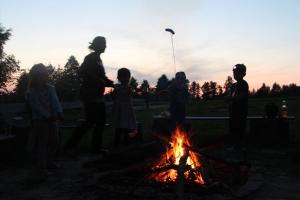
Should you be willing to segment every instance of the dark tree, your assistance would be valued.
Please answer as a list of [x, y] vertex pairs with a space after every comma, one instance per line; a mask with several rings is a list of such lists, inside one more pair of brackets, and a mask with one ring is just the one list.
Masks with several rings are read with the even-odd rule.
[[200, 99], [201, 92], [201, 88], [199, 83], [197, 83], [196, 86], [196, 98], [199, 99]]
[[260, 97], [267, 97], [270, 93], [270, 88], [271, 87], [267, 86], [264, 82], [261, 87], [257, 90], [255, 96]]
[[200, 99], [201, 89], [200, 84], [194, 81], [190, 84], [189, 92], [192, 97], [192, 98], [196, 99]]
[[283, 85], [282, 88], [282, 95], [285, 96], [295, 96], [300, 95], [300, 87], [293, 83], [288, 85]]
[[273, 96], [279, 96], [281, 92], [281, 86], [277, 83], [275, 82], [272, 86], [272, 88], [270, 92], [270, 95]]
[[140, 90], [142, 95], [150, 92], [149, 91], [150, 86], [147, 80], [143, 80], [142, 84], [140, 86]]
[[217, 95], [217, 83], [213, 81], [210, 81], [209, 83], [210, 93], [210, 97], [213, 98]]
[[5, 28], [1, 26], [1, 23], [0, 26], [0, 89], [5, 89], [5, 84], [12, 79], [12, 74], [18, 71], [20, 67], [19, 68], [19, 63], [15, 58], [13, 55], [6, 55], [4, 51], [3, 52], [3, 47], [4, 45], [11, 35], [11, 30], [9, 29], [5, 30]]
[[150, 105], [149, 106], [150, 94], [150, 86], [147, 80], [143, 80], [143, 81], [140, 87], [141, 94], [144, 99], [146, 104], [146, 108], [149, 109]]
[[136, 95], [138, 91], [138, 84], [137, 80], [133, 77], [132, 76], [129, 84], [133, 90], [134, 94]]
[[17, 80], [17, 82], [15, 90], [16, 97], [21, 100], [23, 100], [24, 96], [24, 94], [28, 86], [29, 76], [29, 72], [28, 74], [25, 70], [19, 77]]
[[203, 82], [205, 83], [201, 86], [202, 94], [202, 98], [206, 100], [209, 99], [210, 95], [210, 83], [208, 82]]
[[197, 94], [197, 90], [196, 92], [197, 88], [196, 90], [197, 84], [194, 80], [190, 85], [189, 90], [190, 96], [191, 94], [192, 98], [196, 98]]
[[223, 87], [221, 85], [217, 85], [217, 94], [218, 96], [222, 96], [223, 94]]
[[228, 76], [224, 84], [224, 95], [228, 95], [230, 91], [231, 87], [233, 83], [233, 78], [230, 76]]
[[79, 64], [75, 57], [74, 56], [70, 56], [67, 62], [64, 67], [64, 69], [58, 69], [56, 70], [53, 68], [52, 78], [54, 83], [55, 84], [58, 95], [62, 100], [74, 100], [78, 98], [80, 85], [78, 74]]
[[170, 82], [166, 75], [164, 74], [158, 79], [156, 87], [156, 92], [158, 92], [158, 93], [163, 90], [166, 90], [168, 87], [170, 83]]
[[254, 89], [253, 88], [250, 92], [250, 96], [252, 96], [252, 97], [256, 95], [256, 90]]

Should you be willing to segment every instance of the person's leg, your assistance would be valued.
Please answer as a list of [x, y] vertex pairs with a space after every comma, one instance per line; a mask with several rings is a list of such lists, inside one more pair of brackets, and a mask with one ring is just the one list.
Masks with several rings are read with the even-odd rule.
[[242, 149], [244, 137], [246, 129], [246, 119], [243, 118], [245, 117], [238, 117], [240, 118], [235, 118], [232, 122], [232, 133], [234, 145], [234, 148], [239, 151], [240, 150]]
[[49, 154], [52, 158], [55, 155], [59, 148], [59, 142], [58, 123], [56, 122], [51, 122], [47, 125], [49, 125]]
[[76, 128], [70, 139], [68, 141], [65, 147], [65, 149], [76, 149], [76, 148], [80, 141], [82, 137], [94, 124], [94, 104], [90, 103], [84, 103], [85, 117], [85, 121], [84, 121], [78, 126]]
[[229, 134], [229, 139], [228, 143], [231, 145], [234, 145], [236, 143], [235, 138], [236, 138], [235, 135], [236, 130], [234, 129], [236, 129], [235, 122], [232, 116], [230, 116], [229, 121], [229, 132], [230, 136]]
[[104, 102], [100, 102], [95, 104], [95, 107], [93, 115], [95, 120], [96, 126], [93, 133], [92, 140], [92, 152], [95, 153], [101, 152], [101, 151], [103, 147], [103, 133], [105, 125], [106, 119], [106, 113], [105, 106]]
[[38, 170], [42, 173], [46, 172], [47, 168], [48, 151], [48, 147], [49, 137], [48, 139], [49, 134], [48, 123], [47, 121], [40, 120], [38, 121], [36, 120], [32, 122], [32, 127], [34, 132], [37, 137], [37, 160]]
[[57, 152], [59, 148], [59, 136], [58, 123], [56, 122], [51, 122], [47, 125], [49, 125], [49, 132], [48, 155], [47, 165], [48, 169], [51, 168], [57, 168], [57, 165], [53, 163]]
[[238, 131], [237, 141], [238, 147], [242, 149], [243, 147], [244, 149], [245, 144], [245, 140], [246, 128], [246, 124], [247, 120], [246, 117], [241, 117], [240, 121], [239, 122], [238, 130], [237, 133]]

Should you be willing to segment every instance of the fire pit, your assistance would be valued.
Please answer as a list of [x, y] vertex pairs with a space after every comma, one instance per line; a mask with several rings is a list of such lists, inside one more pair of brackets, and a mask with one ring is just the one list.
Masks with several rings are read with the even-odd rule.
[[155, 161], [151, 167], [152, 172], [149, 177], [152, 180], [163, 183], [173, 183], [181, 179], [186, 182], [204, 185], [205, 183], [203, 171], [203, 161], [201, 161], [201, 155], [191, 150], [191, 146], [190, 139], [187, 133], [178, 127], [177, 127], [171, 136], [170, 140], [163, 139], [167, 142], [166, 148], [166, 152], [156, 161]]
[[[153, 141], [112, 153], [95, 162], [89, 164], [90, 167], [97, 168], [100, 172], [93, 175], [93, 180], [97, 180], [97, 184], [93, 181], [88, 185], [96, 188], [100, 191], [106, 191], [116, 195], [116, 200], [121, 196], [123, 198], [150, 199], [157, 198], [161, 196], [165, 199], [180, 199], [209, 196], [220, 195], [230, 198], [238, 194], [241, 188], [247, 188], [240, 191], [246, 191], [247, 195], [254, 190], [248, 190], [248, 186], [243, 187], [252, 181], [248, 181], [250, 166], [243, 160], [230, 160], [225, 146], [215, 145], [200, 148], [192, 142], [191, 134], [177, 127], [169, 137], [160, 135], [156, 135], [159, 140]], [[261, 182], [255, 182], [254, 186], [259, 186]]]

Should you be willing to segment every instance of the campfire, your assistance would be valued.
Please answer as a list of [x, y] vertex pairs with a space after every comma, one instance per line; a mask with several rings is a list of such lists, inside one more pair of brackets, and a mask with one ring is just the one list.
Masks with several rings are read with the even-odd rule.
[[151, 165], [151, 170], [150, 179], [157, 182], [166, 183], [173, 183], [177, 181], [181, 181], [203, 185], [205, 184], [205, 180], [203, 176], [203, 164], [201, 161], [201, 155], [193, 151], [191, 144], [190, 139], [187, 133], [178, 127], [177, 127], [172, 134], [170, 139], [159, 136], [162, 140], [166, 142], [166, 150], [160, 158]]

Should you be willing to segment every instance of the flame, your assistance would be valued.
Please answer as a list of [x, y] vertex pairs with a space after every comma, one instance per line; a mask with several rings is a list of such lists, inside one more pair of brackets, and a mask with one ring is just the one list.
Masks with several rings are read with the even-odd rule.
[[202, 177], [201, 172], [202, 165], [199, 159], [199, 155], [189, 150], [190, 145], [191, 147], [189, 139], [186, 133], [177, 127], [173, 133], [171, 137], [170, 141], [165, 153], [160, 157], [158, 161], [154, 163], [152, 168], [153, 172], [150, 176], [150, 178], [156, 181], [161, 182], [175, 182], [177, 178], [177, 172], [176, 168], [179, 166], [180, 160], [185, 154], [188, 156], [186, 162], [186, 167], [187, 169], [184, 174], [185, 178], [189, 180], [193, 181], [198, 184], [204, 184], [204, 181]]

